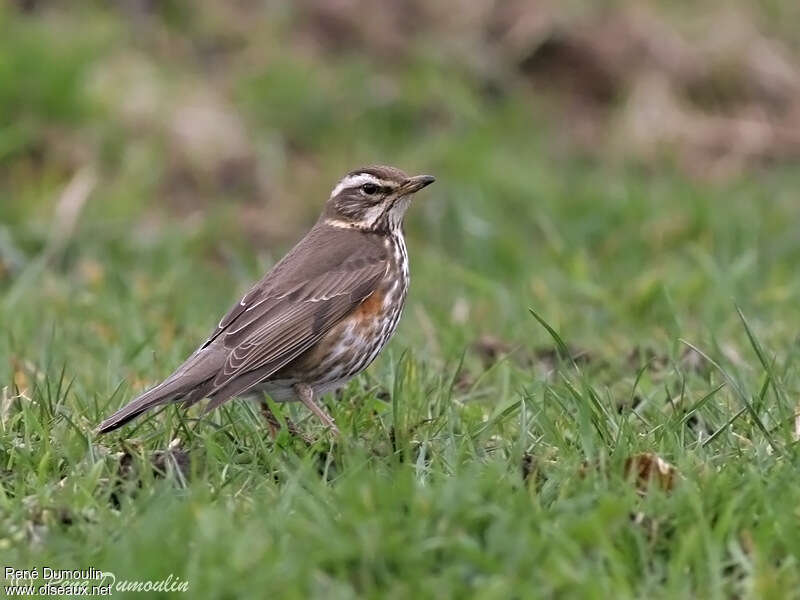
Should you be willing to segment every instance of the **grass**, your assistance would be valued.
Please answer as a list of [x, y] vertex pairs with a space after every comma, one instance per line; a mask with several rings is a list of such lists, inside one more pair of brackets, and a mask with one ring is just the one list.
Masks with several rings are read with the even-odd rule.
[[[775, 165], [719, 185], [689, 180], [666, 164], [656, 170], [591, 163], [547, 151], [557, 126], [543, 124], [524, 89], [490, 100], [463, 75], [422, 56], [390, 76], [400, 92], [387, 104], [355, 85], [375, 77], [380, 68], [364, 58], [344, 56], [323, 65], [298, 57], [232, 73], [229, 95], [257, 142], [259, 160], [274, 167], [276, 194], [257, 204], [257, 220], [269, 221], [284, 197], [304, 199], [297, 220], [306, 227], [339, 173], [376, 158], [439, 177], [408, 215], [413, 287], [399, 332], [377, 363], [327, 403], [343, 434], [335, 440], [297, 406], [278, 407], [316, 441], [310, 448], [284, 434], [273, 444], [252, 405], [232, 402], [205, 418], [168, 408], [105, 438], [92, 433], [99, 419], [169, 372], [203, 339], [224, 309], [282, 254], [298, 231], [272, 237], [249, 234], [238, 214], [248, 206], [242, 192], [197, 184], [198, 206], [187, 212], [169, 205], [169, 149], [160, 131], [138, 131], [117, 118], [91, 82], [122, 24], [101, 12], [82, 30], [62, 28], [61, 48], [3, 37], [3, 65], [17, 74], [33, 68], [23, 135], [0, 133], [0, 324], [0, 556], [4, 567], [99, 568], [126, 580], [160, 580], [171, 574], [189, 583], [191, 598], [276, 597], [384, 597], [791, 598], [800, 584], [800, 492], [795, 423], [800, 376], [797, 339], [800, 245], [797, 169]], [[56, 131], [90, 147], [98, 178], [72, 230], [54, 216], [75, 168], [49, 142]], [[672, 479], [639, 480], [630, 460], [657, 456], [673, 466]], [[20, 95], [0, 76], [0, 113], [21, 115]], [[14, 30], [47, 39], [46, 25], [11, 15]], [[156, 77], [166, 79], [187, 65], [166, 60]], [[310, 155], [315, 177], [303, 177]], [[54, 90], [64, 104], [50, 110]]]

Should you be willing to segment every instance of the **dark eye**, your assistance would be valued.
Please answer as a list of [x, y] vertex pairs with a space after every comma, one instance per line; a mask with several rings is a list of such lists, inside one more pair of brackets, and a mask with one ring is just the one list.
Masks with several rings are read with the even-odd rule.
[[370, 195], [376, 194], [379, 190], [379, 186], [375, 184], [370, 183], [366, 183], [361, 186], [361, 189], [365, 194]]

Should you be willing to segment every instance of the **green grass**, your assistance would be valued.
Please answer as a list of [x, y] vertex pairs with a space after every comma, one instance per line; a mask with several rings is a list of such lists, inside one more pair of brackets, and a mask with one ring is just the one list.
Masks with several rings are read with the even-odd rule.
[[[32, 69], [28, 91], [16, 91], [0, 69], [0, 112], [24, 117], [24, 137], [3, 128], [0, 146], [0, 564], [17, 568], [97, 568], [127, 580], [159, 580], [171, 574], [190, 583], [190, 598], [418, 597], [791, 598], [800, 587], [800, 460], [794, 431], [800, 378], [798, 351], [800, 238], [797, 169], [775, 166], [715, 185], [689, 180], [666, 165], [656, 170], [590, 163], [548, 151], [558, 125], [544, 123], [526, 90], [488, 99], [466, 75], [422, 56], [389, 73], [362, 57], [280, 59], [281, 38], [264, 41], [268, 60], [226, 74], [229, 97], [255, 138], [258, 159], [269, 165], [276, 191], [247, 215], [268, 222], [287, 196], [306, 227], [339, 174], [358, 164], [379, 161], [438, 175], [408, 215], [413, 287], [399, 332], [375, 365], [327, 403], [343, 434], [335, 440], [298, 406], [280, 406], [316, 441], [310, 448], [284, 434], [273, 444], [254, 405], [232, 402], [206, 417], [169, 408], [103, 438], [92, 433], [100, 419], [169, 372], [207, 335], [219, 316], [287, 247], [300, 230], [273, 237], [250, 233], [239, 213], [249, 206], [241, 191], [200, 185], [192, 211], [170, 205], [169, 150], [162, 129], [125, 125], [88, 82], [109, 51], [136, 45], [112, 41], [120, 20], [101, 13], [84, 36], [76, 27], [62, 27], [59, 47], [32, 43], [48, 31], [33, 19], [11, 16], [17, 41], [3, 35], [0, 68], [18, 75]], [[75, 169], [49, 144], [54, 129], [88, 145], [99, 176], [73, 231], [52, 216]], [[642, 485], [626, 474], [626, 461], [645, 452], [658, 455], [675, 467], [674, 486]], [[193, 72], [190, 60], [163, 51], [158, 78]], [[368, 83], [379, 75], [391, 78], [393, 99], [374, 98]]]

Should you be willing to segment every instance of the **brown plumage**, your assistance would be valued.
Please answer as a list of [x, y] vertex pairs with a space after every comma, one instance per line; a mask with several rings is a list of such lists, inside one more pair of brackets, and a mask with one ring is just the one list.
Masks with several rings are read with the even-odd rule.
[[296, 246], [224, 316], [208, 339], [169, 377], [100, 423], [99, 432], [112, 431], [153, 407], [171, 402], [182, 402], [184, 407], [209, 397], [208, 411], [233, 397], [268, 392], [275, 401], [300, 400], [334, 430], [333, 420], [315, 403], [314, 397], [340, 386], [369, 365], [389, 339], [397, 325], [407, 293], [409, 270], [401, 222], [412, 194], [434, 181], [430, 176], [409, 177], [393, 167], [367, 167], [349, 172], [335, 187], [318, 222]]

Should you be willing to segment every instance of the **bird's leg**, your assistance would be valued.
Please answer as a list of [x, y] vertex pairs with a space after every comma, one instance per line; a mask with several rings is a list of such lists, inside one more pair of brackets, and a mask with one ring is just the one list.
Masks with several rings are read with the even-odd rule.
[[338, 435], [339, 431], [332, 417], [314, 401], [313, 395], [313, 388], [305, 384], [299, 383], [294, 386], [294, 390], [299, 400], [327, 426], [334, 433]]

